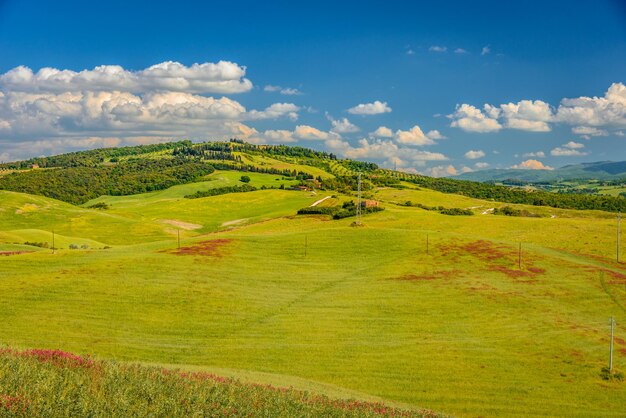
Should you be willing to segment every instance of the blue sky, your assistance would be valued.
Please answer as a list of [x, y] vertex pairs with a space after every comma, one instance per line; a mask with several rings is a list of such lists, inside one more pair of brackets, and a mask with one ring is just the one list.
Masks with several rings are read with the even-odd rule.
[[136, 144], [188, 137], [196, 141], [240, 137], [252, 142], [297, 144], [334, 152], [342, 156], [373, 161], [385, 166], [436, 175], [488, 168], [526, 167], [531, 168], [554, 167], [585, 161], [626, 160], [626, 8], [623, 1], [439, 2], [374, 1], [312, 2], [159, 2], [55, 2], [0, 0], [0, 161], [103, 146]]

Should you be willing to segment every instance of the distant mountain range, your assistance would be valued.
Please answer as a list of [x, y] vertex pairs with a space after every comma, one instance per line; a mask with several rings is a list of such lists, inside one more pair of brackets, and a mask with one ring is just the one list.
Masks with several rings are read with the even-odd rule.
[[626, 161], [619, 162], [603, 161], [602, 162], [580, 163], [582, 164], [569, 165], [553, 170], [508, 169], [491, 169], [465, 173], [453, 177], [457, 179], [469, 180], [483, 182], [490, 181], [517, 180], [531, 182], [543, 182], [578, 179], [581, 180], [609, 180], [626, 178]]

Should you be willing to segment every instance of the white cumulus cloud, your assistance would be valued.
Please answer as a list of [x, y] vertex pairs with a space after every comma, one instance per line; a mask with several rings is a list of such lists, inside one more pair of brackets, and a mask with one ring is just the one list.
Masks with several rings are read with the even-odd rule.
[[44, 93], [114, 90], [138, 93], [153, 91], [173, 91], [195, 93], [211, 93], [228, 94], [248, 92], [252, 87], [251, 81], [245, 78], [246, 68], [235, 63], [221, 60], [217, 63], [196, 63], [188, 67], [178, 62], [168, 61], [137, 71], [128, 70], [118, 65], [102, 65], [89, 70], [75, 71], [66, 69], [62, 70], [49, 67], [42, 68], [36, 72], [26, 66], [20, 66], [0, 75], [0, 87], [5, 91]]
[[283, 95], [302, 95], [302, 93], [299, 89], [295, 88], [277, 86], [273, 85], [266, 85], [263, 89], [264, 91], [269, 92], [278, 92]]
[[60, 153], [85, 147], [90, 148], [99, 146], [98, 138], [121, 145], [131, 145], [140, 140], [145, 143], [184, 138], [199, 140], [226, 139], [232, 137], [247, 138], [259, 134], [252, 128], [243, 125], [243, 121], [285, 118], [296, 121], [300, 108], [292, 103], [274, 103], [262, 110], [248, 110], [239, 102], [227, 97], [213, 97], [205, 93], [214, 92], [234, 93], [249, 90], [251, 83], [244, 77], [246, 68], [226, 61], [215, 63], [195, 64], [189, 67], [173, 62], [161, 63], [140, 71], [130, 71], [118, 66], [99, 66], [91, 70], [76, 71], [44, 68], [35, 73], [27, 67], [17, 67], [0, 76], [0, 152], [15, 158], [24, 158], [34, 155]]
[[552, 149], [550, 153], [553, 156], [585, 156], [589, 154], [587, 152], [581, 151], [584, 147], [584, 144], [575, 142], [571, 141], [559, 147]]
[[353, 133], [361, 131], [357, 126], [351, 123], [347, 118], [343, 118], [338, 120], [335, 120], [331, 118], [331, 122], [332, 126], [331, 131], [339, 134], [344, 133]]
[[387, 102], [382, 102], [377, 100], [372, 103], [360, 104], [347, 110], [350, 114], [359, 115], [374, 115], [379, 114], [388, 113], [392, 111], [391, 107], [388, 106]]
[[393, 137], [393, 132], [391, 129], [384, 126], [381, 126], [372, 132], [370, 134], [371, 137], [384, 138], [389, 138]]
[[572, 132], [586, 139], [597, 136], [608, 136], [612, 132], [617, 135], [620, 130], [626, 128], [626, 86], [622, 83], [613, 83], [602, 97], [588, 97], [568, 98], [562, 99], [558, 107], [554, 107], [540, 100], [522, 100], [516, 103], [509, 103], [496, 106], [485, 104], [481, 110], [469, 104], [457, 105], [455, 112], [447, 117], [453, 120], [450, 126], [460, 128], [469, 132], [496, 132], [503, 128], [514, 129], [535, 132], [550, 132], [553, 124], [564, 124], [572, 126]]
[[[479, 109], [473, 106], [466, 104], [458, 105], [454, 113], [448, 116], [452, 119], [451, 127], [459, 128], [467, 132], [477, 132], [481, 133], [496, 132], [502, 129], [502, 125], [495, 118], [488, 116]], [[491, 110], [487, 107], [487, 111]]]
[[275, 119], [286, 116], [293, 120], [298, 120], [298, 115], [299, 107], [292, 103], [274, 103], [265, 109], [261, 111], [254, 110], [247, 112], [247, 118], [252, 120], [263, 119]]
[[397, 130], [395, 134], [395, 139], [399, 144], [417, 146], [431, 145], [435, 143], [432, 139], [425, 135], [419, 126], [415, 125], [414, 127], [407, 131]]
[[428, 174], [433, 177], [444, 177], [453, 176], [459, 173], [458, 172], [457, 170], [454, 166], [450, 165], [445, 166], [443, 165], [439, 165], [441, 166], [436, 166], [429, 169]]
[[539, 170], [553, 170], [553, 168], [549, 166], [544, 165], [543, 163], [537, 160], [533, 159], [529, 159], [527, 160], [520, 163], [521, 164], [511, 166], [512, 169], [518, 169]]
[[469, 150], [464, 154], [465, 158], [470, 159], [479, 159], [485, 156], [485, 152], [481, 150]]
[[532, 152], [524, 153], [522, 156], [526, 158], [545, 158], [545, 153], [542, 151], [538, 151], [536, 152]]

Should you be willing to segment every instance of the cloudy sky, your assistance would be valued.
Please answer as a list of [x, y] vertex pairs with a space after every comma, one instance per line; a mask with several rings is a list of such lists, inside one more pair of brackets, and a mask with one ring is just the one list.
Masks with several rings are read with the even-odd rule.
[[104, 2], [0, 0], [0, 162], [98, 147], [149, 143], [184, 138], [200, 141], [237, 137], [255, 143], [295, 144], [330, 151], [344, 157], [373, 161], [383, 166], [439, 176], [487, 168], [551, 168], [585, 161], [626, 160], [626, 6], [619, 0], [504, 2], [500, 1], [448, 2], [367, 1], [261, 2], [113, 1]]

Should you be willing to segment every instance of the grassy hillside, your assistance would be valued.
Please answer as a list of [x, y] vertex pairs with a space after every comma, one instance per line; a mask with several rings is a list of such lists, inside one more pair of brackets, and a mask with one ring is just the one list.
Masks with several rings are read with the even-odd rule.
[[[55, 347], [123, 360], [202, 365], [293, 375], [352, 389], [396, 401], [462, 415], [601, 414], [605, 404], [619, 416], [618, 405], [626, 400], [622, 383], [605, 383], [598, 375], [606, 361], [608, 316], [615, 315], [623, 323], [626, 277], [622, 268], [605, 260], [543, 249], [557, 238], [536, 236], [537, 244], [525, 246], [522, 270], [517, 270], [515, 242], [494, 240], [488, 228], [466, 227], [474, 233], [459, 231], [452, 222], [461, 219], [412, 208], [389, 207], [385, 212], [368, 216], [365, 228], [349, 228], [350, 221], [328, 221], [316, 218], [281, 219], [184, 241], [180, 252], [173, 240], [95, 251], [41, 252], [2, 259], [4, 308], [0, 314], [0, 331], [9, 345]], [[488, 225], [492, 219], [502, 231], [521, 219], [476, 216]], [[430, 254], [425, 254], [425, 233], [430, 232]], [[626, 368], [622, 354], [616, 358], [617, 367]], [[571, 251], [587, 251], [581, 243]]]
[[[614, 214], [504, 203], [430, 190], [411, 183], [393, 183], [394, 187], [374, 186], [364, 194], [386, 209], [363, 217], [364, 227], [351, 226], [355, 218], [336, 220], [320, 215], [295, 215], [298, 210], [333, 195], [318, 205], [337, 205], [355, 198], [350, 188], [315, 192], [272, 189], [185, 200], [188, 193], [238, 184], [242, 172], [217, 171], [195, 182], [149, 193], [126, 196], [102, 196], [80, 207], [38, 196], [0, 190], [0, 342], [12, 347], [61, 349], [121, 361], [174, 365], [201, 371], [228, 370], [257, 382], [296, 387], [332, 395], [332, 388], [340, 388], [362, 399], [375, 399], [462, 416], [622, 416], [626, 397], [626, 382], [602, 379], [601, 369], [608, 364], [609, 316], [617, 318], [614, 367], [626, 371], [626, 269], [615, 261], [615, 221]], [[275, 174], [247, 173], [256, 187], [297, 183]], [[452, 216], [415, 206], [468, 209], [472, 216]], [[53, 227], [59, 241], [57, 252], [24, 243], [49, 241]], [[493, 215], [490, 210], [505, 206], [540, 217]], [[71, 243], [88, 244], [88, 249], [68, 250]], [[95, 203], [105, 203], [109, 209], [86, 209]]]

